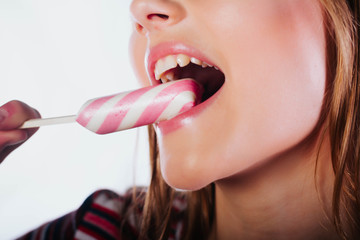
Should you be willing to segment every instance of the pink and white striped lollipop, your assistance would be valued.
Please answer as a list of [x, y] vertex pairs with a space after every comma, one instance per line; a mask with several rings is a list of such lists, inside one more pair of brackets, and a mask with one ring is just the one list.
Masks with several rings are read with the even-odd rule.
[[202, 88], [198, 83], [191, 79], [182, 79], [184, 80], [173, 81], [155, 86], [146, 87], [136, 90], [90, 100], [83, 105], [77, 115], [71, 116], [47, 119], [35, 119], [25, 122], [21, 128], [29, 128], [52, 124], [71, 122], [75, 121], [84, 127], [98, 134], [105, 134], [146, 125], [170, 119], [196, 105], [201, 100]]
[[133, 91], [100, 98], [91, 100], [84, 104], [78, 114], [76, 121], [83, 126], [92, 131], [99, 134], [104, 134], [131, 128], [142, 126], [169, 119], [189, 109], [195, 105], [200, 93], [200, 87], [194, 80], [186, 79], [188, 80], [175, 81], [164, 84], [144, 88]]

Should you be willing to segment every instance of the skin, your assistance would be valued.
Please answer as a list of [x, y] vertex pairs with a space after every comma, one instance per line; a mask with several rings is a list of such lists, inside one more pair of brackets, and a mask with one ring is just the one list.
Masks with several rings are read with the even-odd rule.
[[[278, 1], [246, 1], [230, 0], [226, 2], [217, 0], [205, 1], [163, 1], [157, 0], [149, 1], [135, 0], [132, 5], [132, 11], [135, 19], [143, 29], [140, 34], [136, 34], [133, 38], [143, 38], [134, 42], [132, 47], [139, 58], [134, 60], [136, 72], [144, 72], [144, 52], [138, 49], [148, 49], [160, 43], [171, 40], [183, 42], [203, 52], [224, 72], [226, 79], [220, 94], [216, 100], [205, 112], [195, 118], [189, 119], [189, 124], [171, 134], [163, 134], [159, 131], [161, 162], [165, 179], [173, 186], [188, 189], [198, 189], [218, 179], [230, 176], [247, 169], [297, 145], [310, 134], [317, 122], [321, 108], [325, 85], [325, 39], [321, 12], [316, 1], [284, 0]], [[162, 19], [154, 17], [150, 19], [144, 16], [155, 13], [169, 14], [169, 24]], [[147, 45], [136, 44], [137, 41]]]
[[38, 130], [37, 128], [31, 129], [22, 130], [16, 129], [22, 125], [24, 121], [34, 118], [40, 118], [38, 111], [23, 103], [19, 101], [12, 101], [7, 103], [0, 107], [0, 163], [13, 151], [27, 140]]
[[[210, 239], [337, 239], [328, 217], [334, 176], [331, 169], [330, 148], [327, 134], [321, 146], [318, 126], [326, 81], [326, 45], [322, 14], [319, 1], [313, 0], [134, 0], [131, 7], [136, 31], [131, 40], [132, 61], [137, 75], [144, 85], [148, 85], [144, 62], [146, 51], [157, 44], [171, 40], [185, 43], [201, 51], [224, 72], [226, 78], [224, 86], [215, 101], [197, 117], [190, 117], [182, 128], [167, 134], [158, 129], [162, 174], [169, 185], [178, 188], [195, 190], [215, 181], [216, 189], [216, 216]], [[12, 101], [0, 107], [0, 162], [12, 151], [30, 137], [36, 130], [17, 130], [25, 120], [40, 117], [36, 110], [19, 101]], [[318, 164], [316, 174], [314, 178], [316, 158]], [[162, 14], [166, 19], [155, 14]]]
[[327, 134], [320, 148], [316, 178], [314, 174], [318, 150], [320, 146], [319, 123], [326, 82], [326, 35], [320, 3], [315, 0], [199, 0], [195, 1], [165, 0], [133, 0], [131, 7], [136, 30], [131, 39], [132, 59], [135, 71], [143, 83], [147, 77], [144, 62], [146, 51], [160, 43], [168, 41], [181, 42], [200, 50], [224, 72], [226, 80], [216, 100], [201, 114], [187, 119], [187, 123], [182, 128], [167, 134], [158, 129], [161, 168], [163, 177], [170, 186], [191, 190], [197, 190], [212, 182], [216, 182], [216, 218], [211, 239], [336, 239], [331, 223], [328, 219], [333, 179]]

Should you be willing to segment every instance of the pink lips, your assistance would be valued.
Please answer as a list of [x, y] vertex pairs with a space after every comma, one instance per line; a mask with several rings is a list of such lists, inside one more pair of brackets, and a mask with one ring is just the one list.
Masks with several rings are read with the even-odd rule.
[[[160, 82], [156, 80], [154, 74], [155, 64], [157, 60], [166, 56], [171, 55], [181, 54], [185, 54], [191, 57], [194, 57], [202, 61], [204, 61], [214, 66], [216, 66], [214, 63], [198, 50], [179, 42], [166, 42], [155, 46], [150, 49], [147, 54], [147, 59], [146, 57], [148, 75], [149, 75], [151, 79], [151, 83], [154, 85], [160, 84]], [[167, 134], [176, 130], [186, 125], [191, 123], [197, 116], [212, 104], [219, 94], [221, 89], [215, 93], [215, 94], [205, 101], [185, 112], [169, 120], [158, 123], [157, 125], [160, 130], [162, 134]]]

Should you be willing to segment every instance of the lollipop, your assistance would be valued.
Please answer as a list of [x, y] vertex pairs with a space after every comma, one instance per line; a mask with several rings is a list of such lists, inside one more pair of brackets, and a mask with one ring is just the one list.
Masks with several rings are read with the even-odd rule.
[[201, 101], [202, 87], [192, 79], [182, 79], [184, 80], [173, 81], [163, 84], [143, 88], [136, 90], [99, 98], [89, 100], [83, 105], [77, 115], [68, 116], [44, 119], [34, 119], [26, 121], [20, 128], [32, 128], [47, 125], [73, 122], [76, 121], [82, 126], [98, 134], [105, 134], [146, 125], [170, 119], [183, 112], [188, 110]]

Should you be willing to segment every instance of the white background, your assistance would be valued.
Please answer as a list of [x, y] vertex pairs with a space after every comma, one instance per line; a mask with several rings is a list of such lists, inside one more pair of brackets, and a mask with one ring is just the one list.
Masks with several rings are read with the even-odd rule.
[[[0, 105], [14, 99], [19, 99], [38, 109], [44, 117], [51, 117], [76, 114], [82, 104], [88, 99], [111, 94], [139, 87], [130, 68], [128, 53], [128, 44], [131, 28], [129, 8], [130, 0], [0, 0]], [[56, 218], [78, 207], [90, 193], [98, 189], [105, 188], [121, 193], [134, 184], [147, 185], [149, 176], [148, 167], [146, 128], [134, 129], [102, 136], [94, 134], [74, 123], [63, 125], [44, 127], [39, 130], [35, 136], [8, 157], [0, 166], [0, 240], [14, 238], [46, 221]]]

